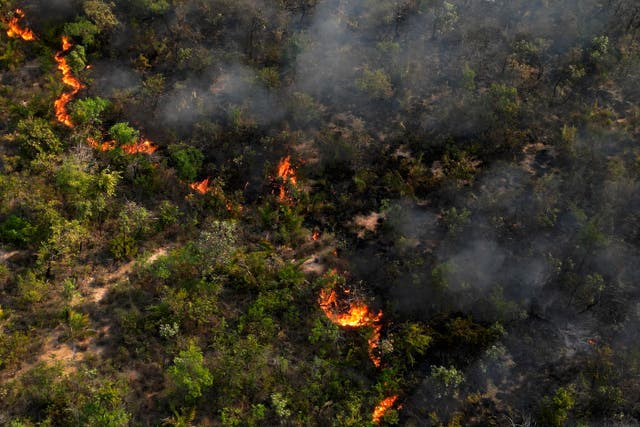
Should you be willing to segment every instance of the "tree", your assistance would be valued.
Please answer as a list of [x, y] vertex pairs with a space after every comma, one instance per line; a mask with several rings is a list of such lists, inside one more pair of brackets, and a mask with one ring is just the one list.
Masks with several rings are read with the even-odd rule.
[[95, 38], [100, 32], [100, 28], [95, 24], [83, 17], [74, 22], [64, 24], [63, 34], [73, 37], [80, 37], [82, 45], [90, 47], [95, 43]]
[[168, 370], [168, 375], [174, 387], [174, 393], [179, 396], [184, 396], [186, 403], [194, 403], [202, 394], [204, 389], [213, 384], [213, 378], [210, 372], [203, 364], [204, 358], [201, 350], [192, 340], [186, 349], [179, 352], [179, 355], [174, 358], [173, 363]]
[[391, 83], [389, 75], [383, 69], [372, 70], [365, 68], [362, 73], [361, 77], [356, 80], [357, 87], [368, 94], [371, 98], [378, 99], [389, 99], [393, 94], [393, 87]]
[[458, 388], [464, 381], [464, 374], [452, 366], [448, 368], [443, 366], [433, 366], [431, 370], [430, 381], [434, 389], [434, 392], [437, 398], [442, 398], [446, 396], [455, 396], [458, 392]]
[[137, 241], [144, 234], [150, 230], [151, 220], [150, 211], [134, 202], [128, 202], [121, 211], [118, 217], [118, 230], [116, 235], [110, 242], [110, 248], [112, 253], [116, 259], [124, 259], [134, 257], [137, 253]]
[[572, 385], [568, 387], [559, 387], [553, 396], [548, 396], [543, 399], [540, 418], [542, 425], [546, 425], [554, 427], [560, 427], [566, 425], [569, 415], [569, 411], [574, 407], [576, 402], [575, 397], [575, 389]]
[[90, 98], [86, 98], [75, 101], [70, 106], [71, 113], [73, 122], [79, 125], [85, 124], [96, 125], [102, 124], [101, 123], [100, 115], [109, 107], [110, 103], [109, 101], [99, 97], [94, 97]]
[[115, 195], [117, 185], [120, 180], [120, 173], [107, 169], [97, 172], [91, 169], [90, 164], [79, 156], [69, 156], [55, 173], [55, 184], [63, 196], [68, 212], [80, 219], [92, 218], [105, 210], [109, 199]]
[[49, 153], [58, 153], [62, 148], [62, 144], [47, 121], [38, 117], [21, 120], [18, 124], [16, 130], [16, 140], [21, 150], [27, 157], [32, 158], [40, 154]]
[[80, 401], [84, 404], [80, 407], [79, 416], [79, 424], [82, 425], [100, 427], [123, 427], [128, 426], [131, 416], [127, 411], [123, 401], [128, 390], [126, 383], [107, 379], [100, 383], [92, 386], [88, 391], [85, 398]]
[[0, 242], [7, 243], [21, 247], [27, 246], [33, 239], [36, 233], [36, 227], [31, 224], [28, 220], [20, 216], [12, 214], [9, 217], [0, 223]]
[[432, 39], [438, 34], [445, 34], [453, 31], [455, 25], [459, 19], [458, 10], [456, 5], [445, 0], [440, 7], [436, 8], [435, 13], [435, 18], [432, 31]]
[[96, 24], [100, 31], [110, 29], [116, 27], [119, 23], [113, 11], [114, 3], [106, 3], [100, 0], [88, 0], [83, 3], [84, 13]]
[[204, 160], [204, 156], [201, 151], [194, 147], [182, 145], [169, 145], [169, 151], [179, 177], [188, 182], [194, 181], [201, 167]]
[[133, 3], [139, 8], [146, 13], [159, 14], [165, 13], [169, 9], [170, 5], [169, 0], [135, 0]]
[[128, 145], [134, 143], [138, 140], [139, 136], [139, 131], [135, 130], [134, 128], [130, 127], [128, 123], [124, 122], [120, 122], [113, 125], [109, 130], [110, 135], [116, 142], [120, 146], [124, 145]]

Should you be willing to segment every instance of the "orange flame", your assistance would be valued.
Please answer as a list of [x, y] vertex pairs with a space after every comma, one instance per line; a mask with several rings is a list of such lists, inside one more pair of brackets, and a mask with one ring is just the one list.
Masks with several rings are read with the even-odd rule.
[[371, 360], [375, 367], [379, 368], [381, 365], [381, 359], [376, 353], [376, 349], [379, 347], [381, 327], [378, 323], [373, 326], [373, 331], [371, 336], [368, 341], [369, 351], [369, 356]]
[[320, 294], [320, 306], [324, 313], [332, 322], [344, 327], [356, 327], [371, 326], [380, 320], [382, 313], [375, 314], [371, 312], [366, 304], [362, 303], [354, 303], [349, 305], [349, 309], [345, 312], [339, 312], [336, 290], [329, 290], [323, 289]]
[[286, 200], [286, 184], [289, 183], [292, 185], [296, 185], [297, 181], [295, 171], [292, 166], [290, 160], [290, 156], [287, 156], [281, 160], [278, 165], [277, 175], [282, 181], [280, 185], [279, 192], [279, 200]]
[[[382, 317], [382, 310], [376, 314], [372, 312], [367, 305], [363, 302], [348, 303], [348, 310], [343, 310], [344, 304], [339, 303], [336, 291], [333, 289], [322, 289], [319, 298], [319, 305], [329, 320], [343, 327], [355, 328], [360, 327], [369, 327], [373, 328], [372, 334], [368, 340], [369, 356], [376, 367], [380, 367], [381, 359], [374, 352], [379, 346], [381, 326], [379, 323]], [[349, 294], [351, 290], [345, 289], [344, 293]], [[332, 274], [337, 274], [334, 270]]]
[[73, 45], [66, 36], [62, 36], [62, 51], [56, 53], [54, 58], [58, 65], [58, 69], [62, 72], [62, 80], [66, 85], [71, 87], [72, 91], [68, 93], [64, 93], [54, 102], [54, 106], [57, 120], [61, 123], [69, 127], [73, 127], [74, 126], [70, 116], [66, 109], [67, 105], [73, 98], [84, 86], [72, 75], [71, 67], [68, 64], [64, 55]]
[[151, 154], [157, 150], [157, 146], [154, 145], [153, 142], [147, 139], [141, 139], [134, 143], [127, 145], [122, 146], [123, 151], [128, 154], [138, 154], [136, 153]]
[[202, 181], [197, 181], [188, 185], [193, 190], [201, 194], [211, 193], [219, 200], [224, 204], [227, 210], [232, 213], [235, 212], [240, 212], [244, 209], [241, 205], [237, 205], [226, 197], [223, 190], [219, 186], [215, 185], [211, 185], [210, 178], [207, 178]]
[[206, 178], [205, 180], [199, 182], [195, 182], [191, 184], [190, 183], [190, 188], [202, 194], [204, 194], [210, 190], [210, 188], [209, 184], [210, 178]]
[[399, 396], [397, 395], [393, 395], [382, 400], [375, 408], [372, 417], [372, 422], [378, 424], [384, 415], [395, 403]]
[[13, 15], [10, 19], [7, 24], [8, 28], [6, 32], [9, 37], [14, 38], [21, 38], [26, 41], [31, 41], [35, 39], [35, 35], [30, 29], [26, 28], [21, 28], [19, 24], [20, 20], [25, 17], [25, 12], [21, 9], [16, 9]]
[[[139, 153], [150, 154], [156, 151], [157, 149], [150, 140], [142, 139], [137, 142], [130, 144], [122, 146], [123, 151], [128, 154], [135, 154]], [[116, 148], [116, 142], [112, 140], [106, 141], [100, 143], [93, 138], [89, 137], [88, 136], [87, 141], [90, 146], [101, 151], [108, 151], [112, 150]]]
[[312, 239], [313, 241], [317, 241], [318, 240], [320, 236], [320, 232], [316, 230], [312, 233]]
[[105, 141], [101, 143], [100, 143], [93, 138], [89, 137], [87, 139], [88, 144], [93, 148], [97, 149], [101, 151], [109, 151], [114, 149], [115, 147], [115, 141]]

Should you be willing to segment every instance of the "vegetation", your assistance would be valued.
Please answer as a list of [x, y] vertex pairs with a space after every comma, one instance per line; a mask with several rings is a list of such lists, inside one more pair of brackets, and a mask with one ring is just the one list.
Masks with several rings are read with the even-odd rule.
[[125, 426], [129, 425], [278, 426], [634, 425], [640, 423], [640, 339], [640, 146], [640, 6], [632, 0], [543, 1], [383, 0], [369, 1], [317, 0], [69, 0], [50, 2], [0, 1], [0, 322], [0, 424], [11, 426]]

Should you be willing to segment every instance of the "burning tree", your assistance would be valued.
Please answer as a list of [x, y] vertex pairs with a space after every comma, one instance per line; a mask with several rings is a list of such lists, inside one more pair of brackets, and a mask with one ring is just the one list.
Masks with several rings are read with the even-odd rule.
[[25, 14], [23, 10], [18, 8], [14, 11], [12, 16], [7, 23], [8, 28], [6, 32], [8, 37], [15, 38], [21, 38], [26, 41], [31, 41], [35, 40], [35, 36], [33, 32], [28, 28], [24, 28], [20, 26], [19, 21], [25, 17]]
[[277, 172], [277, 176], [279, 179], [279, 191], [278, 196], [281, 201], [285, 201], [287, 199], [286, 192], [287, 186], [294, 186], [297, 184], [297, 180], [295, 170], [292, 165], [290, 156], [288, 155], [281, 160], [278, 165]]
[[371, 327], [373, 331], [368, 341], [369, 351], [369, 356], [376, 367], [380, 366], [381, 362], [380, 358], [375, 353], [379, 345], [381, 325], [382, 311], [376, 313], [371, 310], [361, 297], [357, 296], [351, 289], [345, 288], [340, 291], [340, 297], [335, 288], [338, 284], [340, 280], [340, 275], [333, 269], [326, 278], [330, 283], [330, 287], [321, 290], [319, 298], [319, 304], [324, 313], [334, 324], [347, 328]]

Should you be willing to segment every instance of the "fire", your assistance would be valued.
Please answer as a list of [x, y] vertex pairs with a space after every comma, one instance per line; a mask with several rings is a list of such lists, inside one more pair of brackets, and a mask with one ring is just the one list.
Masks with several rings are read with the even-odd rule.
[[368, 341], [369, 351], [369, 356], [374, 366], [379, 368], [381, 365], [381, 358], [376, 354], [375, 350], [379, 347], [381, 326], [378, 324], [373, 325], [373, 332], [371, 336]]
[[88, 144], [93, 148], [97, 149], [101, 151], [109, 151], [114, 149], [115, 147], [115, 141], [105, 141], [101, 143], [100, 143], [93, 138], [89, 137], [87, 139]]
[[294, 186], [297, 182], [297, 179], [295, 173], [295, 171], [291, 165], [290, 156], [287, 156], [281, 160], [278, 165], [277, 176], [283, 181], [280, 183], [279, 194], [279, 200], [286, 200], [286, 184], [289, 183]]
[[[139, 153], [150, 154], [156, 151], [157, 147], [149, 140], [145, 139], [142, 139], [137, 142], [130, 144], [122, 146], [123, 151], [128, 154], [135, 154]], [[100, 143], [93, 138], [89, 137], [88, 136], [87, 141], [90, 146], [101, 151], [110, 151], [116, 148], [116, 142], [112, 140], [106, 141]]]
[[190, 188], [202, 194], [204, 194], [210, 190], [210, 188], [209, 184], [210, 178], [207, 178], [202, 181], [190, 184]]
[[[377, 368], [381, 365], [381, 359], [374, 353], [379, 346], [381, 326], [379, 323], [382, 317], [382, 312], [374, 313], [370, 309], [364, 302], [348, 302], [346, 311], [344, 308], [345, 303], [340, 303], [335, 289], [322, 289], [320, 293], [319, 302], [320, 307], [328, 318], [334, 323], [344, 327], [354, 328], [363, 327], [370, 327], [374, 329], [368, 341], [369, 353], [369, 357]], [[350, 290], [346, 289], [345, 294], [350, 294]]]
[[70, 41], [68, 37], [64, 36], [62, 36], [62, 48], [63, 52], [65, 52], [69, 50], [73, 45]]
[[320, 296], [320, 306], [324, 313], [332, 322], [344, 327], [356, 327], [371, 326], [380, 320], [382, 313], [375, 314], [371, 312], [367, 305], [363, 303], [356, 303], [350, 304], [347, 312], [339, 312], [336, 290], [330, 290], [322, 289]]
[[66, 109], [67, 105], [73, 98], [84, 86], [72, 75], [71, 67], [68, 64], [64, 55], [73, 45], [67, 36], [62, 36], [62, 51], [56, 53], [54, 58], [58, 65], [58, 69], [61, 71], [63, 84], [64, 83], [72, 88], [71, 92], [64, 93], [54, 102], [54, 106], [57, 120], [61, 123], [69, 127], [73, 127], [74, 126], [70, 116]]
[[318, 240], [320, 236], [320, 232], [316, 230], [312, 233], [312, 239], [313, 241], [317, 241]]
[[224, 204], [226, 209], [231, 213], [236, 212], [240, 212], [244, 209], [241, 205], [237, 204], [228, 199], [224, 192], [222, 188], [215, 184], [211, 185], [210, 178], [207, 178], [202, 181], [197, 181], [188, 185], [193, 190], [201, 194], [205, 194], [209, 193], [211, 194]]
[[35, 39], [35, 35], [30, 29], [26, 28], [20, 28], [19, 21], [25, 17], [25, 12], [21, 9], [15, 9], [13, 16], [9, 20], [7, 24], [8, 28], [6, 32], [9, 37], [14, 38], [21, 38], [26, 41], [31, 41]]
[[378, 424], [384, 415], [395, 403], [399, 396], [397, 395], [393, 395], [382, 400], [375, 408], [372, 417], [372, 422]]
[[132, 144], [122, 146], [123, 151], [128, 154], [138, 154], [136, 153], [151, 154], [157, 150], [157, 146], [154, 145], [153, 142], [147, 139], [140, 139], [139, 141]]

